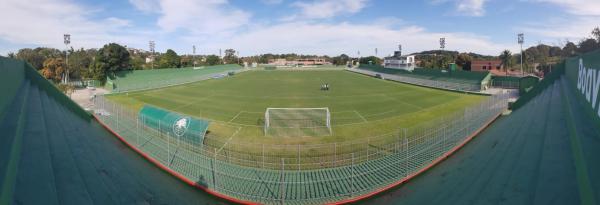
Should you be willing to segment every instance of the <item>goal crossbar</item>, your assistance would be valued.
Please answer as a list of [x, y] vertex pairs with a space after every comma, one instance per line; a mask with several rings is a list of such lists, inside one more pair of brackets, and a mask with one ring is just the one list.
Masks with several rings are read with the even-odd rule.
[[327, 134], [331, 134], [331, 113], [327, 107], [320, 107], [318, 108], [267, 108], [265, 112], [265, 117], [264, 128], [265, 136], [269, 131], [269, 129], [275, 128], [300, 129], [323, 128], [327, 129], [329, 133]]

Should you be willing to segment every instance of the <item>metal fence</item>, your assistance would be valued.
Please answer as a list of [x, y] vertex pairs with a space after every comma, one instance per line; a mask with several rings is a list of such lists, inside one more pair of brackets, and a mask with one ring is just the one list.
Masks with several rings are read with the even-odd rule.
[[426, 79], [406, 76], [389, 74], [382, 73], [361, 69], [349, 68], [346, 70], [353, 72], [374, 76], [379, 75], [386, 79], [400, 82], [428, 87], [444, 89], [449, 90], [459, 91], [478, 92], [482, 90], [481, 84], [472, 83], [464, 82], [456, 82], [436, 80]]
[[174, 137], [144, 126], [136, 112], [109, 101], [100, 96], [95, 99], [95, 115], [130, 144], [158, 161], [163, 165], [202, 186], [237, 199], [267, 204], [317, 204], [334, 202], [349, 199], [372, 192], [409, 177], [438, 159], [443, 157], [451, 150], [462, 144], [469, 137], [492, 120], [501, 112], [506, 109], [508, 94], [493, 95], [478, 105], [456, 112], [452, 115], [409, 128], [400, 128], [394, 133], [347, 142], [316, 145], [273, 145], [218, 142], [208, 137], [201, 144], [192, 139]]
[[514, 81], [496, 80], [492, 80], [491, 83], [491, 87], [507, 89], [519, 89], [520, 83], [519, 81]]
[[248, 69], [238, 69], [236, 70], [227, 70], [219, 72], [198, 74], [189, 73], [188, 75], [182, 75], [174, 77], [170, 77], [165, 75], [165, 77], [159, 80], [153, 79], [149, 79], [140, 81], [136, 81], [130, 82], [126, 80], [113, 80], [112, 82], [115, 86], [112, 90], [113, 93], [117, 93], [139, 91], [160, 88], [179, 85], [189, 83], [216, 78], [220, 78], [228, 76], [229, 72], [238, 73], [246, 71]]

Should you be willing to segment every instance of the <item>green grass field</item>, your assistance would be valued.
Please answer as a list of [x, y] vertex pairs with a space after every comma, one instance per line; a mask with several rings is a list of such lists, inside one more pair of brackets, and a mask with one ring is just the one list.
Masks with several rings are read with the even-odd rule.
[[[139, 110], [145, 103], [192, 116], [211, 120], [208, 138], [223, 142], [246, 144], [256, 143], [261, 144], [318, 144], [347, 141], [397, 132], [399, 128], [406, 128], [450, 114], [482, 100], [484, 96], [464, 94], [420, 87], [394, 82], [381, 80], [345, 71], [250, 71], [221, 79], [214, 79], [160, 89], [111, 95], [109, 99], [125, 105], [132, 109]], [[265, 136], [263, 132], [264, 113], [267, 107], [329, 107], [332, 117], [333, 135], [317, 137], [275, 137]], [[320, 84], [329, 83], [332, 88], [328, 91], [320, 91]]]

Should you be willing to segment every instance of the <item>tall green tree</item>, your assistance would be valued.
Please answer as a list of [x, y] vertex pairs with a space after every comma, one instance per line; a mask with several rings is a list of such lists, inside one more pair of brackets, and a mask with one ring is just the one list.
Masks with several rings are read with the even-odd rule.
[[176, 52], [169, 48], [165, 54], [161, 56], [159, 63], [159, 66], [162, 68], [178, 68], [180, 65], [180, 58]]
[[562, 51], [562, 56], [565, 57], [570, 57], [576, 54], [578, 48], [577, 47], [573, 42], [567, 42], [563, 48]]
[[114, 43], [109, 43], [111, 44], [104, 45], [103, 48], [99, 49], [95, 56], [94, 62], [90, 65], [90, 72], [92, 77], [97, 80], [105, 81], [107, 76], [113, 75], [115, 71], [125, 70], [129, 69], [130, 55], [126, 48], [118, 44]]
[[228, 64], [237, 63], [238, 59], [238, 55], [237, 57], [236, 52], [234, 49], [226, 49], [225, 51], [225, 55], [223, 59], [224, 62]]
[[93, 60], [93, 56], [95, 55], [95, 52], [91, 52], [87, 51], [82, 48], [78, 50], [75, 50], [77, 51], [71, 50], [69, 51], [68, 62], [69, 77], [74, 78], [87, 77], [87, 76], [89, 72], [89, 68]]
[[219, 56], [213, 55], [209, 55], [207, 56], [206, 57], [206, 62], [204, 62], [208, 65], [216, 65], [221, 64], [221, 60], [220, 60]]
[[460, 66], [463, 70], [471, 70], [471, 67], [472, 57], [470, 56], [466, 53], [460, 53], [455, 60], [456, 65]]
[[366, 57], [363, 57], [359, 59], [360, 64], [367, 64], [380, 65], [382, 64], [382, 60], [379, 58], [375, 56], [370, 56]]
[[46, 59], [46, 57], [39, 53], [37, 50], [29, 48], [25, 48], [19, 50], [16, 55], [16, 58], [27, 62], [37, 70], [39, 70], [43, 68], [43, 64]]
[[600, 27], [596, 27], [592, 32], [592, 38], [593, 36], [599, 45], [600, 43]]
[[512, 55], [511, 51], [507, 50], [505, 50], [500, 54], [499, 58], [501, 59], [503, 67], [504, 67], [505, 72], [508, 72], [508, 70], [511, 66], [512, 68]]
[[593, 51], [600, 48], [600, 46], [596, 40], [591, 38], [581, 40], [578, 46], [578, 53], [585, 53]]

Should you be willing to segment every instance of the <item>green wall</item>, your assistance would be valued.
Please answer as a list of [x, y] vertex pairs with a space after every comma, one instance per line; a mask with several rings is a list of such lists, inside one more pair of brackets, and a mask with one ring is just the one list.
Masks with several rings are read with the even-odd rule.
[[600, 103], [599, 105], [600, 97], [600, 50], [588, 53], [569, 59], [565, 61], [566, 71], [566, 75], [572, 91], [576, 93], [577, 98], [576, 101], [586, 109], [589, 116], [595, 121], [596, 125], [600, 125]]
[[2, 93], [0, 99], [0, 121], [2, 118], [3, 114], [17, 93], [23, 81], [25, 75], [24, 70], [25, 62], [16, 60], [3, 57], [0, 57], [0, 88], [2, 89]]

